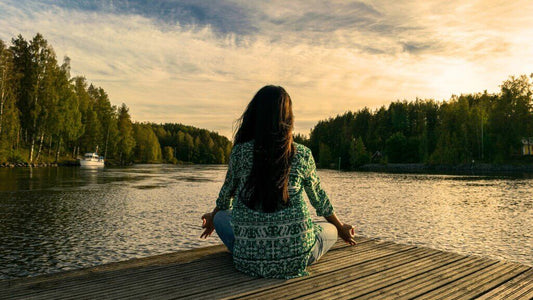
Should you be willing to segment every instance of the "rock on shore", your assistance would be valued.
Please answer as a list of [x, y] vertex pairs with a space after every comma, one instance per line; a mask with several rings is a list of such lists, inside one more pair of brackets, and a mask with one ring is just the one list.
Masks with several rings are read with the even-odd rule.
[[76, 161], [64, 161], [66, 162], [52, 163], [41, 162], [39, 163], [29, 163], [25, 162], [13, 163], [9, 163], [3, 162], [5, 163], [0, 163], [0, 168], [5, 168], [26, 167], [30, 167], [34, 168], [43, 167], [47, 167], [68, 166], [79, 166], [79, 163]]

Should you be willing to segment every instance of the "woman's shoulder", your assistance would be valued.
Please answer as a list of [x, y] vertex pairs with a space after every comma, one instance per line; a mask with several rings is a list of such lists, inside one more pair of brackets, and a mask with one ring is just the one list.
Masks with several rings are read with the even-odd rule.
[[309, 157], [309, 155], [312, 155], [311, 149], [306, 146], [305, 145], [294, 142], [296, 152], [296, 156], [297, 155], [301, 157]]
[[240, 143], [237, 143], [233, 145], [232, 152], [237, 153], [237, 152], [248, 151], [252, 151], [253, 149], [253, 140], [249, 141]]

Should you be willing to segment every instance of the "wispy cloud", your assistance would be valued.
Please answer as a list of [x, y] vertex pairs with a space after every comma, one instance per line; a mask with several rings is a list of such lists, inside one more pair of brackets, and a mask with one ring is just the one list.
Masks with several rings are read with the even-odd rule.
[[365, 106], [376, 107], [397, 99], [431, 98], [446, 99], [453, 93], [497, 90], [499, 83], [509, 75], [533, 72], [533, 41], [527, 37], [533, 36], [533, 3], [529, 1], [360, 1], [174, 1], [170, 0], [158, 1], [23, 1], [0, 1], [0, 38], [6, 41], [20, 33], [29, 38], [39, 31], [51, 42], [60, 58], [64, 55], [71, 57], [73, 75], [81, 74], [107, 91], [115, 104], [127, 102], [136, 121], [181, 122], [211, 129], [230, 136], [232, 123], [240, 114], [251, 97], [262, 85], [271, 83], [285, 86], [294, 100], [297, 131], [306, 132], [320, 119]]

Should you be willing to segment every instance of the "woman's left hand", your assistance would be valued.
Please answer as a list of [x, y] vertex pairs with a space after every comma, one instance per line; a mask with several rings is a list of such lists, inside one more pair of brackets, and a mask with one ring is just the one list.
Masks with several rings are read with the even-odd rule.
[[206, 214], [202, 215], [202, 228], [204, 228], [204, 230], [200, 237], [205, 239], [206, 238], [210, 236], [214, 230], [215, 229], [213, 221], [213, 214], [211, 213], [204, 213]]
[[354, 226], [347, 224], [343, 224], [338, 230], [339, 236], [348, 244], [352, 246], [356, 246], [356, 242], [354, 238], [355, 234], [355, 230]]

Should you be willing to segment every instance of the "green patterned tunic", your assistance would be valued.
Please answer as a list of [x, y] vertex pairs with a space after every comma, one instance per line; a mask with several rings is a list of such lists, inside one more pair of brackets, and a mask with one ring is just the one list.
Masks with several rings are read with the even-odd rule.
[[316, 234], [323, 230], [320, 226], [313, 223], [302, 193], [304, 189], [310, 201], [319, 216], [328, 216], [333, 214], [333, 208], [326, 194], [320, 186], [320, 182], [317, 176], [315, 163], [310, 149], [302, 145], [295, 143], [296, 152], [292, 160], [288, 186], [289, 198], [288, 207], [273, 213], [264, 213], [249, 209], [238, 197], [240, 191], [244, 185], [253, 165], [253, 141], [234, 145], [231, 153], [226, 178], [216, 203], [217, 207], [223, 211], [232, 208], [232, 224], [235, 236], [233, 255], [234, 264], [237, 269], [252, 276], [287, 279], [309, 274], [305, 271], [313, 247], [316, 241]]

